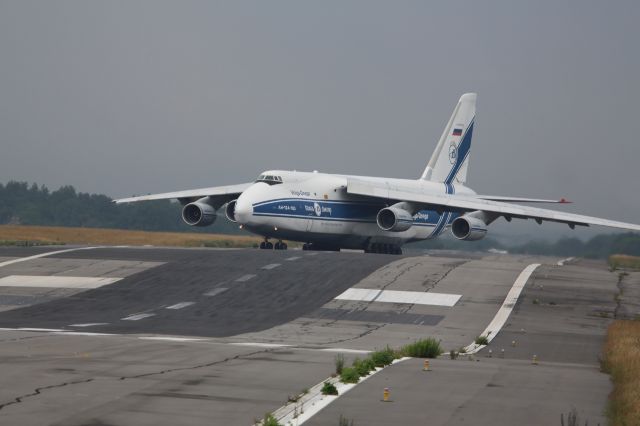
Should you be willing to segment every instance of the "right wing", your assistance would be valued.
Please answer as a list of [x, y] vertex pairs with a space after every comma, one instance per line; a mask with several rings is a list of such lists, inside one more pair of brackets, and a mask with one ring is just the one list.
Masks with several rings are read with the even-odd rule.
[[538, 222], [547, 221], [565, 223], [572, 227], [595, 225], [631, 230], [640, 231], [640, 225], [581, 215], [519, 205], [479, 198], [475, 196], [452, 194], [433, 194], [421, 192], [411, 188], [395, 186], [385, 182], [369, 181], [362, 179], [348, 178], [347, 193], [388, 200], [412, 202], [428, 208], [440, 209], [460, 212], [483, 211], [491, 213], [497, 217], [504, 216], [508, 221], [512, 218], [534, 219]]
[[237, 198], [243, 192], [254, 183], [250, 182], [241, 184], [197, 189], [181, 191], [147, 195], [118, 199], [112, 201], [117, 204], [144, 201], [170, 199], [178, 199], [182, 204], [186, 204], [208, 196], [213, 200], [215, 205], [222, 205]]

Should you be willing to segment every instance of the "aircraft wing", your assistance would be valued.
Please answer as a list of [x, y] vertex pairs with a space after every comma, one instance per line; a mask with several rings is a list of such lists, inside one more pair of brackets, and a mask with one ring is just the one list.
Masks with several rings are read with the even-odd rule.
[[427, 194], [411, 188], [395, 186], [385, 182], [373, 182], [360, 179], [348, 178], [347, 193], [390, 200], [412, 202], [436, 210], [440, 209], [453, 211], [466, 212], [479, 210], [503, 216], [508, 220], [512, 218], [533, 219], [539, 222], [546, 221], [565, 223], [571, 226], [583, 226], [596, 225], [631, 230], [640, 231], [640, 225], [615, 221], [570, 213], [560, 212], [534, 207], [511, 204], [504, 202], [490, 200], [468, 195], [442, 194]]
[[474, 197], [476, 198], [493, 201], [497, 201], [511, 203], [547, 203], [564, 204], [568, 204], [573, 203], [563, 198], [559, 200], [547, 199], [528, 198], [516, 197], [495, 196], [483, 195], [478, 195]]
[[236, 185], [213, 187], [173, 192], [145, 195], [113, 200], [116, 204], [144, 201], [168, 199], [176, 199], [185, 204], [196, 200], [208, 196], [215, 200], [215, 204], [221, 205], [236, 198], [250, 186], [254, 183], [245, 183]]

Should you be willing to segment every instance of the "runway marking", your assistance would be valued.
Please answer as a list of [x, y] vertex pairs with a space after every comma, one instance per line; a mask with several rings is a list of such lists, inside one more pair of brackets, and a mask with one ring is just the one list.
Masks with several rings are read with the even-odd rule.
[[92, 249], [101, 248], [98, 246], [93, 247], [85, 247], [69, 249], [55, 251], [43, 253], [27, 257], [16, 259], [11, 260], [3, 262], [0, 262], [0, 267], [2, 267], [21, 262], [23, 262], [48, 256], [65, 253], [82, 250], [88, 250]]
[[314, 256], [319, 254], [316, 252], [312, 252], [314, 253], [308, 253], [305, 255], [310, 256]]
[[294, 347], [294, 345], [284, 344], [267, 343], [251, 342], [232, 342], [234, 343], [229, 343], [229, 345], [236, 346], [251, 346], [256, 347], [271, 348], [290, 347]]
[[172, 337], [150, 336], [146, 337], [138, 337], [138, 339], [143, 340], [164, 341], [179, 342], [183, 342], [202, 341], [207, 339], [196, 338], [192, 338]]
[[134, 314], [127, 317], [121, 319], [121, 320], [130, 321], [137, 321], [146, 318], [151, 317], [156, 315], [153, 313], [141, 313], [139, 314]]
[[269, 264], [262, 267], [261, 269], [270, 270], [271, 270], [280, 266], [281, 266], [281, 264], [275, 263], [273, 264]]
[[[486, 336], [489, 343], [494, 338], [505, 324], [517, 301], [523, 289], [533, 272], [541, 265], [539, 264], [530, 264], [520, 273], [495, 316], [480, 336]], [[486, 346], [473, 343], [465, 348], [467, 354], [472, 354], [477, 352]]]
[[39, 332], [59, 332], [66, 331], [63, 329], [59, 329], [39, 328], [17, 327], [19, 328], [0, 328], [0, 331], [20, 331]]
[[85, 336], [116, 336], [116, 334], [107, 333], [91, 332], [66, 331], [57, 331], [59, 332], [54, 332], [51, 334], [58, 335], [66, 335]]
[[292, 256], [294, 257], [290, 257], [284, 260], [288, 261], [294, 261], [302, 258], [299, 256]]
[[0, 279], [0, 287], [21, 287], [56, 288], [95, 289], [110, 284], [115, 283], [123, 278], [95, 277], [52, 276], [9, 275]]
[[68, 325], [71, 327], [91, 327], [96, 326], [107, 325], [110, 323], [85, 323], [81, 324], [74, 324]]
[[258, 275], [252, 274], [246, 274], [235, 280], [237, 282], [245, 282], [250, 280], [257, 276]]
[[373, 302], [413, 304], [451, 307], [455, 305], [461, 297], [461, 295], [429, 292], [403, 291], [355, 288], [350, 288], [335, 298], [339, 300], [347, 300]]
[[182, 309], [189, 306], [193, 305], [197, 302], [181, 302], [167, 307], [164, 309], [168, 309], [175, 310]]
[[[355, 384], [347, 384], [340, 382], [340, 377], [330, 377], [322, 381], [314, 386], [294, 404], [286, 404], [272, 413], [277, 420], [279, 424], [290, 425], [301, 425], [310, 419], [328, 405], [352, 389], [356, 386], [384, 369], [385, 368], [377, 368], [367, 376], [360, 378], [359, 382]], [[338, 389], [338, 396], [328, 395], [323, 395], [321, 391], [325, 382], [330, 382]], [[401, 358], [393, 361], [392, 364], [405, 361], [412, 358]], [[304, 406], [304, 411], [299, 408]]]
[[228, 290], [228, 288], [224, 287], [219, 287], [221, 288], [216, 288], [205, 293], [202, 294], [205, 296], [212, 297], [222, 293]]
[[575, 259], [574, 257], [570, 257], [561, 260], [557, 262], [557, 266], [564, 266], [565, 264], [565, 263], [573, 261]]
[[[345, 353], [362, 354], [368, 354], [372, 352], [368, 350], [366, 350], [350, 349], [346, 348], [321, 348], [320, 351], [329, 352]], [[315, 348], [310, 348], [313, 349]]]

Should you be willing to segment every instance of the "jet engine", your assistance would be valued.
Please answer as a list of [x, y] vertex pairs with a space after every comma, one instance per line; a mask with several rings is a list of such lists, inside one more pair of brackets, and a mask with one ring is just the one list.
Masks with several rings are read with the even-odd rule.
[[485, 237], [487, 230], [487, 224], [481, 219], [474, 217], [465, 215], [457, 218], [452, 222], [451, 229], [452, 234], [459, 240], [463, 240], [474, 241], [479, 240]]
[[385, 231], [400, 232], [408, 230], [413, 224], [413, 217], [410, 212], [398, 207], [391, 206], [381, 209], [376, 216], [376, 220], [379, 227], [380, 228]]
[[228, 202], [225, 207], [225, 215], [228, 220], [234, 223], [238, 221], [235, 218], [235, 211], [236, 201], [238, 200], [233, 200], [229, 202]]
[[215, 209], [201, 199], [195, 202], [185, 205], [182, 211], [182, 218], [188, 225], [201, 227], [210, 225], [214, 223], [217, 217]]

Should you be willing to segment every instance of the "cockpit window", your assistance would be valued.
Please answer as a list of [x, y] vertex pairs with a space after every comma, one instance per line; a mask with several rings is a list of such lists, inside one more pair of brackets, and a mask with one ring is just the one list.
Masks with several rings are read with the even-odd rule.
[[267, 175], [260, 175], [256, 181], [254, 182], [262, 182], [266, 183], [270, 185], [280, 184], [283, 183], [281, 176]]

